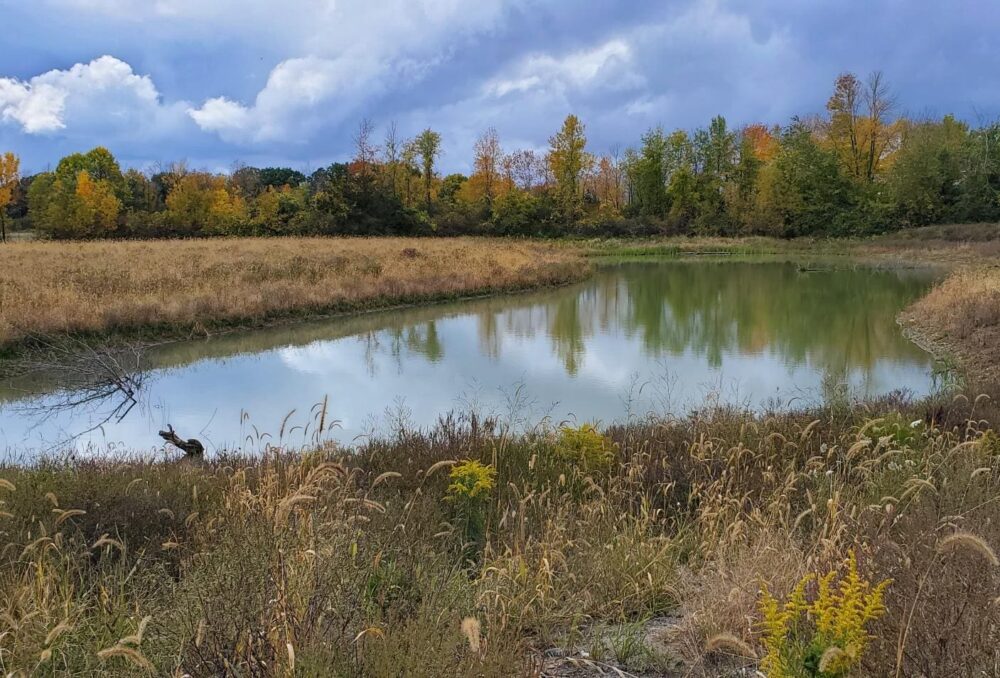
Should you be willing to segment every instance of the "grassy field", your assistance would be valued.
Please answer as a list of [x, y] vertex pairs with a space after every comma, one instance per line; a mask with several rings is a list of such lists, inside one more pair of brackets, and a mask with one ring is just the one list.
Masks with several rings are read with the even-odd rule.
[[[598, 432], [585, 427], [507, 435], [497, 422], [453, 419], [429, 433], [406, 432], [350, 450], [321, 449], [305, 454], [272, 453], [261, 459], [220, 458], [201, 464], [110, 460], [2, 471], [3, 528], [0, 538], [0, 668], [8, 675], [374, 676], [749, 675], [737, 671], [763, 665], [771, 676], [916, 676], [993, 675], [1000, 659], [1000, 571], [993, 545], [1000, 544], [1000, 437], [990, 429], [997, 410], [988, 402], [959, 398], [916, 405], [890, 399], [853, 407], [838, 403], [816, 411], [755, 416], [722, 410], [678, 420], [642, 421]], [[839, 669], [813, 674], [805, 669], [832, 655]]]
[[58, 242], [22, 242], [0, 247], [0, 346], [10, 347], [36, 336], [48, 337], [61, 334], [174, 336], [193, 335], [233, 325], [258, 326], [274, 319], [373, 309], [387, 306], [533, 288], [570, 282], [586, 275], [590, 267], [570, 251], [543, 244], [482, 239], [333, 239], [311, 238], [258, 239], [254, 238], [176, 241], [66, 243]]
[[637, 241], [597, 240], [545, 242], [466, 238], [444, 239], [244, 238], [166, 241], [82, 242], [15, 241], [0, 248], [0, 352], [63, 335], [84, 336], [98, 343], [117, 338], [152, 340], [197, 336], [236, 326], [255, 327], [279, 320], [376, 309], [390, 306], [544, 287], [581, 279], [591, 270], [583, 255], [642, 256], [716, 252], [741, 254], [844, 255], [881, 262], [925, 262], [955, 266], [1000, 256], [1000, 237], [990, 225], [921, 228], [909, 234], [865, 240], [777, 240], [769, 238], [677, 238]]
[[[913, 402], [900, 395], [864, 402], [834, 400], [815, 410], [764, 414], [708, 408], [680, 418], [636, 420], [602, 429], [541, 427], [515, 434], [503, 422], [456, 415], [425, 433], [406, 430], [352, 447], [268, 452], [262, 459], [226, 456], [200, 462], [113, 458], [0, 469], [0, 672], [13, 675], [368, 676], [750, 676], [812, 678], [1000, 676], [1000, 352], [1000, 269], [995, 268], [998, 241], [970, 239], [945, 230], [859, 243], [708, 241], [494, 246], [490, 241], [327, 241], [327, 251], [298, 240], [260, 241], [257, 263], [347, 257], [330, 288], [355, 290], [352, 301], [298, 306], [305, 312], [458, 291], [454, 261], [475, 262], [479, 289], [556, 283], [580, 273], [578, 251], [741, 247], [741, 252], [851, 252], [881, 261], [937, 262], [955, 267], [948, 277], [903, 315], [907, 327], [959, 361], [967, 376], [965, 391]], [[223, 252], [227, 243], [245, 251], [258, 247], [242, 240], [207, 243], [129, 243], [136, 260], [143, 247], [188, 246], [188, 259], [215, 253], [219, 279], [255, 295], [266, 284], [276, 294], [303, 284], [309, 275], [270, 276]], [[163, 323], [191, 328], [207, 307], [226, 319], [266, 318], [282, 312], [286, 299], [261, 294], [250, 314], [222, 316], [228, 290], [212, 298], [207, 284], [191, 282], [188, 299], [203, 298]], [[420, 289], [407, 295], [369, 292], [390, 278]], [[170, 285], [146, 289], [146, 303], [169, 297]], [[384, 266], [378, 276], [366, 278], [362, 262]], [[100, 286], [75, 278], [70, 290]], [[107, 319], [89, 331], [119, 327]], [[63, 271], [96, 270], [68, 263]], [[150, 271], [157, 281], [174, 273]]]
[[959, 224], [911, 229], [878, 237], [833, 239], [800, 238], [787, 240], [764, 237], [677, 237], [657, 239], [600, 239], [564, 242], [565, 246], [579, 250], [589, 256], [655, 256], [714, 253], [740, 255], [843, 256], [859, 261], [894, 265], [927, 264], [956, 266], [1000, 259], [1000, 224]]
[[905, 312], [902, 317], [903, 324], [927, 343], [935, 352], [952, 356], [962, 367], [964, 372], [976, 383], [1000, 383], [1000, 266], [993, 264], [967, 267], [953, 273]]

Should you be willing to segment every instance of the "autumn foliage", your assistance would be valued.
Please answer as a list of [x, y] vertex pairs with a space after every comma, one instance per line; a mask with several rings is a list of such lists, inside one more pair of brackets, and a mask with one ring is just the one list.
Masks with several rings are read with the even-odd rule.
[[5, 226], [8, 213], [20, 215], [18, 223], [50, 238], [155, 237], [233, 235], [646, 235], [661, 234], [823, 236], [858, 235], [932, 223], [1000, 220], [1000, 195], [995, 188], [1000, 171], [1000, 123], [971, 127], [949, 116], [936, 120], [912, 120], [897, 116], [894, 98], [883, 74], [876, 72], [864, 79], [846, 72], [835, 79], [824, 117], [794, 118], [784, 126], [755, 122], [736, 128], [720, 115], [700, 129], [667, 131], [658, 126], [643, 133], [636, 147], [613, 146], [602, 153], [589, 146], [585, 122], [571, 114], [550, 138], [547, 150], [505, 148], [497, 129], [489, 127], [473, 142], [469, 175], [439, 172], [444, 137], [429, 127], [407, 140], [391, 124], [380, 142], [373, 122], [364, 119], [353, 136], [355, 156], [307, 175], [294, 169], [241, 167], [226, 175], [192, 170], [180, 164], [151, 173], [123, 169], [104, 147], [62, 159], [55, 170], [18, 181], [16, 159], [8, 153], [0, 164], [0, 226]]

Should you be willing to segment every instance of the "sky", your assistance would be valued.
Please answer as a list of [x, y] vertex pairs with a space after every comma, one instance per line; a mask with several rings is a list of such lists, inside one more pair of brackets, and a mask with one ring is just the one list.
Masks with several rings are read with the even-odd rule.
[[371, 119], [380, 137], [391, 122], [404, 137], [430, 126], [443, 135], [442, 170], [468, 171], [476, 136], [494, 126], [505, 149], [542, 148], [567, 114], [576, 113], [586, 124], [590, 150], [600, 153], [633, 145], [649, 127], [694, 129], [720, 113], [734, 126], [757, 122], [785, 124], [791, 116], [822, 113], [837, 73], [883, 71], [896, 95], [899, 112], [916, 116], [952, 114], [974, 123], [1000, 117], [1000, 48], [1000, 2], [989, 0], [357, 0], [0, 0], [4, 26], [0, 40], [0, 150], [19, 153], [25, 173], [44, 171], [68, 153], [105, 145], [127, 166], [149, 169], [178, 160], [197, 170], [226, 171], [235, 164], [284, 165], [307, 172], [350, 157], [359, 120]]

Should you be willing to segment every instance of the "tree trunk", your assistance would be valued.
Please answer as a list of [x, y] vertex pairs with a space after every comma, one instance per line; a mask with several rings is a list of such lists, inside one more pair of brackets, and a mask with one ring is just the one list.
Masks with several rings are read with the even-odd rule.
[[172, 427], [168, 425], [168, 431], [159, 431], [159, 436], [172, 445], [185, 452], [186, 456], [199, 458], [204, 455], [204, 447], [202, 443], [196, 439], [183, 440], [177, 435]]

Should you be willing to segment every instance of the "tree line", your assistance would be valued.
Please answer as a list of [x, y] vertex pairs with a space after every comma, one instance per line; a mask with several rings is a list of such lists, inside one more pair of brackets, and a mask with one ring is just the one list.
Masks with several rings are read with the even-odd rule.
[[584, 122], [570, 114], [550, 140], [548, 150], [505, 150], [495, 129], [486, 129], [474, 143], [471, 175], [438, 173], [442, 136], [429, 128], [410, 140], [400, 137], [394, 124], [378, 139], [373, 123], [363, 120], [354, 135], [354, 158], [307, 174], [288, 168], [239, 166], [225, 175], [193, 170], [180, 163], [152, 172], [122, 169], [107, 148], [63, 157], [55, 170], [21, 178], [14, 154], [0, 155], [0, 223], [5, 237], [8, 222], [33, 228], [41, 236], [61, 239], [235, 235], [440, 235], [477, 234], [529, 236], [690, 234], [799, 236], [860, 235], [927, 224], [1000, 220], [1000, 122], [971, 126], [953, 117], [914, 119], [896, 114], [894, 96], [878, 71], [863, 80], [848, 72], [837, 77], [824, 115], [791, 119], [785, 126], [752, 124], [734, 130], [721, 115], [695, 131], [649, 129], [635, 146], [596, 154], [588, 148]]

